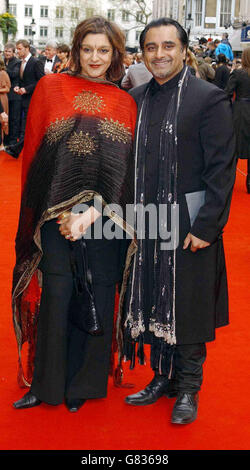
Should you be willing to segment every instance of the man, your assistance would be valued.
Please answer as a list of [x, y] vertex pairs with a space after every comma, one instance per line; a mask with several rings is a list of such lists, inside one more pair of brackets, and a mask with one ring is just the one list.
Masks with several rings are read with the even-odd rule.
[[7, 43], [4, 48], [4, 59], [6, 67], [6, 70], [10, 78], [11, 84], [11, 88], [8, 94], [9, 110], [9, 132], [4, 141], [10, 145], [15, 145], [19, 136], [20, 123], [21, 109], [21, 96], [14, 92], [14, 88], [19, 85], [19, 81], [20, 65], [21, 61], [15, 57], [15, 43]]
[[128, 70], [123, 79], [121, 83], [121, 87], [126, 90], [128, 90], [135, 87], [147, 82], [152, 78], [152, 74], [149, 72], [144, 63], [141, 55], [138, 54], [137, 56], [140, 61], [139, 63], [129, 66]]
[[59, 58], [56, 54], [57, 50], [57, 43], [54, 41], [50, 41], [46, 43], [45, 50], [45, 56], [39, 56], [41, 57], [39, 59], [43, 62], [44, 66], [44, 72], [45, 74], [49, 74], [54, 73], [56, 64], [61, 61], [60, 60]]
[[198, 69], [199, 74], [201, 79], [208, 81], [213, 81], [213, 80], [215, 76], [215, 71], [211, 65], [205, 61], [205, 60], [202, 53], [199, 53], [196, 58], [197, 59]]
[[216, 327], [228, 324], [227, 285], [222, 236], [222, 231], [227, 220], [235, 175], [234, 142], [231, 108], [226, 96], [219, 88], [190, 74], [185, 63], [188, 40], [186, 32], [175, 20], [162, 18], [149, 23], [141, 34], [140, 42], [145, 64], [154, 77], [150, 82], [130, 91], [138, 105], [138, 119], [136, 141], [136, 169], [135, 202], [157, 208], [160, 225], [156, 236], [150, 235], [150, 230], [154, 233], [155, 224], [147, 217], [145, 237], [140, 237], [140, 224], [137, 228], [138, 250], [133, 259], [124, 305], [125, 316], [124, 321], [123, 354], [134, 361], [136, 341], [138, 345], [137, 355], [143, 363], [143, 343], [151, 343], [151, 366], [154, 371], [154, 378], [145, 389], [126, 398], [126, 403], [132, 405], [147, 405], [155, 402], [164, 395], [170, 397], [177, 396], [171, 419], [172, 423], [185, 424], [196, 420], [198, 405], [198, 393], [201, 387], [203, 375], [203, 366], [206, 356], [206, 342], [214, 340]]
[[20, 39], [16, 44], [16, 49], [19, 59], [21, 59], [19, 71], [18, 84], [14, 87], [14, 91], [17, 95], [21, 96], [21, 126], [20, 130], [19, 141], [17, 144], [6, 147], [5, 151], [9, 154], [17, 159], [23, 147], [26, 122], [30, 101], [35, 88], [37, 83], [42, 76], [44, 76], [43, 66], [42, 62], [37, 59], [31, 55], [30, 50], [30, 45], [28, 41]]
[[206, 51], [205, 52], [206, 57], [210, 57], [213, 60], [217, 59], [216, 58], [215, 52], [216, 48], [214, 41], [210, 41], [209, 43], [208, 41], [208, 46]]
[[232, 49], [231, 43], [229, 41], [228, 37], [228, 33], [224, 33], [223, 32], [222, 37], [221, 43], [228, 44], [231, 49]]
[[234, 57], [232, 50], [228, 42], [223, 42], [226, 40], [222, 40], [220, 43], [217, 39], [216, 41], [217, 45], [215, 53], [215, 54], [217, 58], [219, 54], [224, 54], [227, 58], [229, 61], [233, 61]]

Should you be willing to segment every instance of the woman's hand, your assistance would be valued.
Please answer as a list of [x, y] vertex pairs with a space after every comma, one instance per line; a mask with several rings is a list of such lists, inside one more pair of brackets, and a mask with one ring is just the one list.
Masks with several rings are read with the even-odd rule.
[[60, 224], [59, 230], [62, 236], [71, 241], [75, 241], [79, 239], [84, 235], [91, 224], [94, 223], [97, 218], [101, 215], [94, 207], [90, 207], [88, 210], [81, 214], [74, 214], [70, 212], [61, 214], [58, 219], [58, 224]]

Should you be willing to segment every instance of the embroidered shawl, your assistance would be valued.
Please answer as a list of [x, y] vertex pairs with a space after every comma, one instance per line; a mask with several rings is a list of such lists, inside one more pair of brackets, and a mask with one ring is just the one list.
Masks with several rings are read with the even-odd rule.
[[[40, 229], [43, 224], [79, 203], [89, 201], [96, 195], [102, 197], [104, 205], [112, 203], [119, 204], [123, 209], [126, 203], [133, 203], [133, 169], [132, 140], [136, 117], [136, 105], [132, 97], [109, 82], [91, 80], [68, 73], [50, 75], [42, 78], [37, 85], [30, 104], [27, 121], [23, 154], [22, 177], [22, 196], [19, 222], [16, 240], [16, 264], [14, 268], [12, 297], [13, 319], [19, 354], [19, 364], [18, 381], [20, 386], [30, 385], [32, 379], [36, 336], [36, 327], [39, 310], [41, 283], [38, 267], [42, 254], [40, 235]], [[122, 218], [114, 215], [115, 222], [126, 230], [130, 230]], [[26, 360], [22, 359], [24, 348], [26, 353]], [[27, 348], [22, 347], [26, 342]]]

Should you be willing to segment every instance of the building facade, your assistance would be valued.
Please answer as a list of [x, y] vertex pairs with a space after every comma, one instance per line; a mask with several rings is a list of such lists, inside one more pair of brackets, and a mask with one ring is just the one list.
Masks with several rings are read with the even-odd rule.
[[162, 16], [168, 16], [179, 21], [186, 29], [190, 29], [190, 40], [195, 39], [198, 37], [221, 37], [222, 33], [227, 32], [230, 27], [233, 23], [235, 18], [240, 16], [240, 8], [245, 9], [250, 7], [250, 0], [154, 0], [153, 7], [153, 14], [155, 18]]
[[[135, 0], [120, 1], [118, 0], [27, 0], [11, 0], [9, 3], [9, 12], [16, 17], [18, 25], [18, 30], [16, 35], [16, 39], [24, 38], [30, 41], [37, 49], [42, 49], [48, 40], [55, 40], [59, 43], [65, 43], [70, 45], [76, 25], [84, 19], [96, 15], [101, 15], [117, 23], [125, 33], [126, 37], [126, 44], [127, 48], [138, 49], [138, 41], [140, 33], [144, 26], [142, 22], [142, 12], [139, 6], [140, 2]], [[152, 12], [152, 0], [147, 0], [147, 11]]]

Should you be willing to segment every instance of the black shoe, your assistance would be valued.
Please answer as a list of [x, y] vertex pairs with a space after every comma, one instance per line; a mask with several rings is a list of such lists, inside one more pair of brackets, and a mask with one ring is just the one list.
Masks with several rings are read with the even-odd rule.
[[42, 401], [38, 399], [29, 391], [19, 400], [13, 403], [14, 408], [18, 409], [22, 409], [34, 407], [39, 405], [43, 402]]
[[198, 406], [198, 393], [189, 393], [179, 392], [172, 412], [171, 423], [178, 424], [187, 424], [191, 423], [195, 420], [197, 416]]
[[171, 398], [177, 395], [177, 392], [170, 385], [171, 381], [166, 378], [156, 374], [152, 381], [148, 384], [144, 390], [142, 390], [135, 394], [127, 396], [125, 399], [125, 403], [132, 405], [147, 405], [155, 403], [159, 398], [165, 395], [169, 398]]
[[4, 152], [16, 159], [19, 157], [19, 152], [18, 154], [11, 149], [11, 148], [7, 146], [4, 148]]
[[65, 402], [67, 407], [70, 412], [77, 412], [86, 401], [86, 399], [65, 399]]

